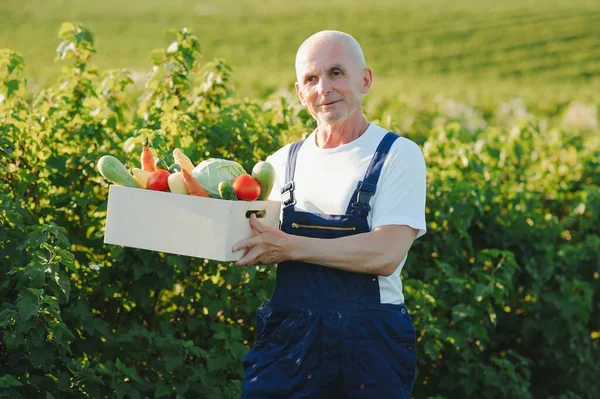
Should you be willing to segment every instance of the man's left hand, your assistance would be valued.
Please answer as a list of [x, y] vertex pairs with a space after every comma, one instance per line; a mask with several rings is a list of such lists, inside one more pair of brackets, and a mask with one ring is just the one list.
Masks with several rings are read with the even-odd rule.
[[235, 263], [239, 266], [250, 266], [260, 264], [275, 264], [289, 259], [289, 235], [280, 230], [269, 227], [259, 221], [253, 213], [249, 220], [253, 233], [253, 237], [238, 242], [232, 247], [232, 251], [236, 252], [243, 249], [247, 250], [244, 256]]

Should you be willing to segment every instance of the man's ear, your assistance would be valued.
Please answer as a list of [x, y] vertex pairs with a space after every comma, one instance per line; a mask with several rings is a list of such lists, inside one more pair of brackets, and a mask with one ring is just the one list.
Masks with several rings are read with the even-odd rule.
[[362, 81], [361, 92], [366, 95], [369, 91], [373, 81], [373, 77], [372, 70], [369, 68], [365, 68], [363, 72], [363, 77]]
[[302, 91], [301, 90], [300, 86], [298, 82], [295, 83], [295, 88], [298, 96], [303, 106], [306, 106], [306, 104], [304, 100]]

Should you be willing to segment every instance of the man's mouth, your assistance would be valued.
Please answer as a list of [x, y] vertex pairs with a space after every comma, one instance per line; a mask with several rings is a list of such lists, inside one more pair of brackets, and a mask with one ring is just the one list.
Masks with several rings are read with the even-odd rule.
[[342, 100], [338, 100], [334, 101], [321, 104], [320, 106], [328, 106], [332, 105], [341, 101]]

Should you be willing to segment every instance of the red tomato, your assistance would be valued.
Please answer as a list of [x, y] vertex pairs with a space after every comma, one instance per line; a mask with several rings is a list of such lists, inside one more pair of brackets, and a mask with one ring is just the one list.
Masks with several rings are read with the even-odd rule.
[[152, 190], [159, 191], [169, 191], [168, 180], [170, 173], [163, 169], [159, 169], [150, 173], [147, 184], [147, 188]]
[[239, 200], [254, 201], [259, 197], [260, 193], [260, 185], [258, 181], [249, 174], [243, 174], [236, 178], [232, 184], [234, 190]]

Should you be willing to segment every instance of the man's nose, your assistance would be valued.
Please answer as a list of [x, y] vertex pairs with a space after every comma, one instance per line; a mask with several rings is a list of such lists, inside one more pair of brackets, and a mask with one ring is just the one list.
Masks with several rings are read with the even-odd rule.
[[327, 78], [322, 78], [324, 79], [320, 79], [317, 85], [317, 89], [319, 94], [327, 94], [331, 92], [332, 88], [331, 84]]

